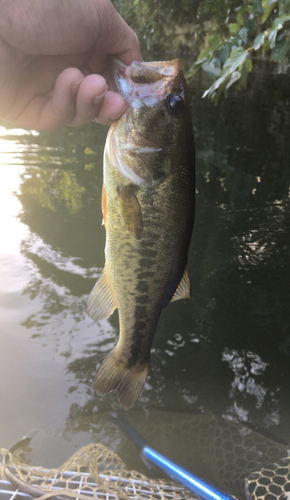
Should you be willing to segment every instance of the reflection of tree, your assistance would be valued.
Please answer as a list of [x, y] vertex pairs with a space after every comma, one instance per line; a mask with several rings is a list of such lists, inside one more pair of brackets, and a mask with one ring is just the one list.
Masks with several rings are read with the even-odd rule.
[[74, 173], [60, 170], [42, 170], [39, 172], [35, 172], [35, 169], [25, 172], [25, 181], [22, 186], [22, 194], [25, 196], [29, 196], [34, 199], [34, 202], [41, 207], [56, 211], [56, 205], [62, 203], [69, 212], [74, 213], [79, 211], [82, 207], [82, 197], [85, 191], [85, 187], [81, 186], [77, 183], [76, 177]]
[[261, 408], [267, 391], [262, 384], [257, 384], [254, 377], [256, 376], [263, 375], [267, 367], [267, 363], [263, 362], [259, 356], [251, 352], [244, 352], [240, 355], [238, 351], [234, 350], [230, 350], [226, 348], [223, 354], [223, 361], [227, 362], [235, 375], [234, 382], [233, 380], [230, 395], [232, 399], [237, 391], [241, 393], [245, 392], [256, 398], [256, 407]]
[[93, 323], [87, 319], [86, 310], [87, 297], [101, 271], [104, 261], [104, 231], [101, 225], [100, 197], [102, 181], [102, 161], [104, 134], [102, 127], [97, 133], [98, 127], [91, 125], [79, 131], [68, 129], [56, 134], [48, 133], [25, 135], [23, 140], [26, 147], [23, 157], [28, 164], [21, 178], [20, 190], [18, 195], [23, 207], [20, 217], [22, 222], [29, 226], [31, 232], [28, 238], [21, 243], [21, 253], [26, 257], [31, 279], [23, 291], [35, 304], [33, 311], [23, 323], [25, 327], [29, 328], [33, 337], [49, 335], [49, 331], [55, 331], [54, 336], [69, 333], [72, 338], [80, 332], [82, 323]]
[[[101, 184], [102, 159], [104, 135], [103, 130], [92, 126], [84, 127], [86, 134], [82, 131], [74, 135], [71, 130], [65, 129], [59, 134], [50, 134], [46, 133], [25, 136], [25, 144], [27, 148], [23, 155], [28, 165], [25, 173], [22, 177], [21, 196], [24, 197], [23, 203], [33, 203], [40, 207], [56, 211], [58, 205], [63, 206], [67, 212], [76, 213], [95, 196], [95, 189], [100, 190]], [[41, 165], [41, 169], [35, 168]]]

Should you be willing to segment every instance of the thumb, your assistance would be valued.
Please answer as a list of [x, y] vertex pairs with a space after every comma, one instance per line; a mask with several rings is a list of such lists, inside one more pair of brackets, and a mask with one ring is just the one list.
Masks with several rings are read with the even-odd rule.
[[104, 39], [99, 41], [107, 55], [116, 55], [124, 64], [129, 65], [135, 60], [138, 61], [143, 61], [143, 59], [140, 50], [139, 40], [137, 34], [128, 25], [115, 9], [109, 1], [106, 4], [106, 9], [107, 31], [102, 29]]

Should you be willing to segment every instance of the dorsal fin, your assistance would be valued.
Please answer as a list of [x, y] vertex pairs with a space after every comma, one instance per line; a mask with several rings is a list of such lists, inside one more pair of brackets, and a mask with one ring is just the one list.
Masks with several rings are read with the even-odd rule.
[[106, 265], [101, 275], [96, 283], [89, 297], [88, 302], [88, 306], [87, 311], [90, 317], [95, 320], [100, 320], [108, 318], [114, 311], [118, 306], [114, 296], [107, 270]]
[[186, 299], [190, 298], [190, 283], [188, 271], [188, 268], [186, 267], [182, 278], [171, 300], [171, 302], [181, 299]]

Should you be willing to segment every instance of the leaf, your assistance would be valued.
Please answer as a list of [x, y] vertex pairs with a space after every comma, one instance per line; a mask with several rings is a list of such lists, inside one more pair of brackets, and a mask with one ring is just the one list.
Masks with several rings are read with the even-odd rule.
[[248, 56], [248, 51], [241, 47], [239, 47], [232, 50], [229, 58], [225, 61], [223, 69], [227, 71], [227, 74], [229, 74], [236, 70], [246, 59]]
[[262, 50], [263, 56], [269, 49], [270, 51], [270, 46], [268, 38], [265, 38], [265, 39]]
[[242, 27], [244, 28], [240, 29], [239, 34], [238, 32], [240, 39], [241, 37], [241, 39], [245, 44], [247, 41], [247, 37], [248, 31], [246, 27]]
[[197, 62], [193, 65], [191, 67], [185, 75], [186, 79], [194, 78], [194, 77], [201, 68], [202, 67], [202, 63], [203, 63], [208, 60], [205, 58], [201, 63], [197, 63]]
[[265, 36], [262, 32], [261, 34], [257, 35], [254, 41], [254, 42], [253, 46], [254, 50], [258, 50], [263, 44], [264, 42]]
[[197, 59], [197, 61], [191, 66], [186, 75], [186, 78], [193, 78], [200, 69], [201, 68], [203, 63], [207, 62], [207, 57], [203, 57], [202, 59]]
[[274, 29], [270, 31], [268, 39], [269, 39], [270, 48], [274, 48], [276, 41], [277, 34], [278, 30], [276, 29]]
[[225, 87], [231, 76], [238, 67], [244, 63], [248, 56], [248, 52], [244, 49], [239, 47], [232, 50], [230, 56], [225, 62], [224, 65], [223, 70], [220, 77], [214, 83], [210, 88], [205, 91], [202, 97], [206, 97], [207, 96], [216, 98], [221, 93], [221, 89]]
[[285, 39], [281, 42], [276, 44], [272, 51], [271, 57], [273, 61], [278, 62], [282, 61], [287, 55], [290, 50], [290, 40], [285, 40]]
[[211, 61], [206, 61], [202, 66], [203, 71], [213, 80], [216, 80], [219, 76], [221, 72], [221, 70], [215, 63], [216, 59]]
[[273, 22], [271, 29], [277, 29], [279, 30], [283, 28], [284, 23], [290, 20], [290, 13], [289, 15], [277, 17]]
[[254, 0], [254, 8], [255, 12], [259, 13], [257, 14], [262, 14], [264, 12], [264, 8], [262, 7], [261, 0]]
[[248, 30], [249, 31], [253, 34], [256, 32], [257, 28], [257, 26], [254, 20], [252, 19], [248, 19], [244, 24], [244, 25]]
[[264, 9], [265, 10], [271, 6], [271, 5], [275, 4], [277, 0], [262, 0], [262, 5]]
[[232, 73], [230, 78], [228, 82], [227, 83], [225, 88], [228, 89], [237, 81], [241, 78], [241, 72], [237, 70]]
[[220, 96], [224, 90], [228, 80], [229, 80], [229, 76], [219, 87], [212, 97], [214, 104], [217, 104], [218, 100]]
[[251, 72], [253, 68], [253, 63], [251, 59], [249, 58], [247, 58], [244, 64], [244, 65], [247, 69], [248, 72]]
[[217, 55], [217, 56], [223, 65], [225, 61], [226, 61], [229, 56], [230, 52], [230, 45], [228, 44], [226, 44], [222, 46]]
[[253, 64], [252, 65], [252, 60], [249, 58], [248, 57], [242, 67], [241, 76], [240, 82], [241, 80], [241, 85], [245, 88], [246, 88], [248, 75], [252, 70]]
[[203, 93], [202, 98], [207, 97], [205, 96], [213, 97], [218, 88], [223, 85], [223, 89], [226, 84], [227, 79], [229, 79], [229, 76], [227, 75], [223, 75], [208, 89]]
[[216, 35], [209, 38], [209, 48], [212, 53], [213, 54], [222, 44], [223, 43], [220, 36], [218, 35]]
[[194, 63], [190, 69], [190, 70], [196, 67], [197, 66], [199, 66], [203, 64], [204, 62], [208, 60], [208, 58], [207, 57], [203, 57], [203, 58], [200, 59], [200, 58], [197, 59], [195, 63]]
[[262, 24], [266, 21], [274, 8], [276, 1], [276, 0], [275, 1], [275, 2], [270, 5], [266, 8], [261, 20]]
[[234, 48], [241, 47], [243, 42], [242, 41], [239, 36], [235, 36], [231, 41], [231, 49]]
[[238, 13], [236, 17], [237, 22], [242, 26], [244, 23], [244, 15], [246, 12], [250, 14], [251, 13], [253, 12], [254, 8], [254, 6], [249, 5], [245, 5], [237, 9], [238, 11]]
[[244, 19], [244, 10], [242, 9], [241, 8], [236, 17], [237, 22], [241, 25], [243, 25]]
[[203, 49], [200, 53], [195, 64], [198, 62], [207, 58], [210, 52], [210, 47], [207, 47]]
[[237, 23], [230, 23], [229, 25], [229, 29], [231, 33], [238, 33], [241, 27], [241, 25]]
[[196, 74], [201, 68], [204, 63], [208, 61], [208, 57], [210, 52], [209, 47], [206, 48], [202, 50], [194, 64], [190, 67], [186, 74], [186, 78], [194, 78], [194, 77]]
[[208, 61], [208, 59], [212, 57], [215, 51], [222, 45], [222, 41], [219, 35], [217, 35], [209, 38], [209, 45], [202, 50], [199, 55], [196, 61], [190, 69], [189, 72], [192, 78], [195, 75], [199, 69], [199, 67], [203, 64]]

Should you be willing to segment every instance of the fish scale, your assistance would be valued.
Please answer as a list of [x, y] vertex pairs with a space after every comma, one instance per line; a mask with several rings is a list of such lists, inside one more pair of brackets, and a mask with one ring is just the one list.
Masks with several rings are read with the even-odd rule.
[[[112, 281], [116, 282], [115, 294], [119, 309], [120, 329], [121, 339], [125, 332], [127, 338], [137, 332], [139, 340], [143, 337], [139, 321], [146, 321], [144, 336], [143, 350], [139, 351], [138, 361], [148, 361], [148, 355], [151, 345], [151, 332], [148, 339], [148, 331], [152, 330], [156, 322], [156, 315], [160, 313], [160, 302], [167, 290], [166, 284], [177, 274], [179, 283], [187, 261], [181, 263], [176, 258], [176, 249], [181, 253], [183, 245], [179, 243], [177, 236], [173, 237], [177, 248], [173, 248], [172, 255], [168, 254], [167, 247], [171, 245], [172, 233], [176, 231], [176, 222], [173, 216], [178, 212], [178, 219], [185, 216], [178, 210], [170, 210], [164, 226], [160, 228], [160, 221], [164, 221], [164, 200], [171, 206], [176, 205], [176, 197], [174, 191], [170, 199], [168, 184], [173, 184], [178, 173], [153, 189], [140, 189], [137, 197], [140, 201], [145, 229], [141, 239], [137, 240], [125, 229], [120, 208], [116, 194], [107, 195], [107, 206], [108, 214], [107, 228], [108, 240], [106, 254], [106, 260]], [[116, 186], [123, 180], [117, 170], [108, 163], [106, 169], [106, 181], [107, 193], [114, 192], [110, 185]], [[136, 304], [142, 304], [146, 309], [146, 314], [136, 315]], [[165, 257], [166, 252], [166, 266], [160, 266], [160, 257]], [[150, 290], [144, 294], [138, 290], [144, 285]], [[169, 301], [175, 290], [169, 291], [166, 300]], [[188, 213], [192, 207], [188, 206], [183, 208]], [[182, 268], [181, 272], [176, 269], [177, 265]], [[151, 272], [144, 273], [144, 268]], [[151, 299], [154, 294], [154, 303]]]

